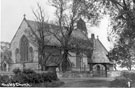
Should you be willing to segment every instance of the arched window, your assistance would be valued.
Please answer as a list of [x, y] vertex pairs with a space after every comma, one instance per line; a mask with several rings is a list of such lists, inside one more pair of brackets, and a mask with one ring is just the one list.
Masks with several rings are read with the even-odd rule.
[[6, 71], [7, 65], [6, 63], [3, 63], [3, 71]]
[[33, 50], [33, 48], [31, 46], [29, 49], [29, 61], [32, 62], [34, 57]]
[[2, 71], [8, 71], [9, 67], [7, 63], [7, 62], [4, 61], [2, 64]]
[[29, 45], [27, 37], [24, 35], [23, 35], [20, 41], [20, 51], [21, 61], [26, 61], [24, 62], [28, 61], [28, 49]]
[[15, 51], [15, 56], [16, 62], [20, 62], [20, 53], [18, 47]]

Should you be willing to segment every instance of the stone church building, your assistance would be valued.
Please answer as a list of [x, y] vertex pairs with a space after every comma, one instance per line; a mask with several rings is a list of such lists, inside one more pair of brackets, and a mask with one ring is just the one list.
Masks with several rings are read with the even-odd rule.
[[[79, 47], [80, 45], [80, 51], [82, 52], [77, 53], [76, 50], [77, 50], [75, 47], [69, 52], [68, 59], [71, 66], [70, 70], [75, 71], [89, 71], [102, 70], [106, 70], [111, 68], [110, 65], [112, 65], [108, 58], [106, 56], [108, 52], [98, 38], [95, 38], [94, 34], [91, 35], [91, 38], [88, 38], [84, 32], [79, 29], [78, 30], [74, 30], [72, 33], [72, 38], [75, 39], [70, 42], [74, 47], [74, 43], [73, 45], [72, 42], [75, 42], [75, 40], [79, 40], [81, 41]], [[24, 67], [26, 68], [30, 68], [36, 70], [40, 70], [41, 68], [41, 67], [38, 63], [38, 48], [35, 42], [32, 41], [27, 32], [28, 30], [31, 31], [36, 31], [37, 27], [37, 22], [29, 20], [28, 20], [25, 18], [24, 18], [21, 23], [18, 29], [11, 42], [10, 50], [12, 54], [11, 57], [12, 61], [11, 62], [7, 64], [8, 68], [8, 71], [12, 71], [13, 69], [18, 68], [23, 69]], [[47, 44], [48, 50], [50, 52], [54, 51], [60, 54], [62, 51], [58, 48], [60, 45], [60, 44], [57, 39], [53, 36], [51, 34], [50, 42], [51, 43]], [[59, 60], [58, 61], [58, 57], [54, 56], [56, 57], [50, 58], [50, 61], [48, 61], [48, 64], [54, 63], [58, 64]], [[44, 25], [48, 25], [48, 28], [52, 29], [54, 28], [55, 30], [56, 26], [55, 25], [47, 24]]]

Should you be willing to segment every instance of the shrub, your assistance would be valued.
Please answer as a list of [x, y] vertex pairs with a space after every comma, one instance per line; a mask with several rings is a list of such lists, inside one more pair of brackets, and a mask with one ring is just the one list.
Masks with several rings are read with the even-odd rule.
[[49, 78], [52, 80], [58, 80], [57, 75], [55, 72], [50, 72], [48, 73], [47, 73]]
[[24, 79], [26, 79], [28, 83], [42, 83], [43, 81], [43, 77], [42, 79], [41, 74], [35, 73], [31, 74], [29, 74], [26, 76], [28, 77]]
[[121, 76], [126, 78], [130, 78], [130, 73], [125, 71], [124, 70], [121, 74]]
[[131, 81], [131, 87], [135, 81], [135, 73], [133, 72], [123, 71], [121, 74], [121, 76], [116, 78], [115, 80], [111, 82], [111, 86], [116, 87], [127, 87], [128, 85], [128, 81]]
[[131, 80], [135, 82], [135, 73], [132, 72], [131, 75]]
[[14, 82], [13, 80], [13, 83], [19, 82], [17, 83], [40, 83], [41, 81], [40, 82], [41, 78], [40, 80], [41, 77], [38, 76], [40, 75], [36, 73], [28, 74], [21, 73], [16, 75], [13, 77]]
[[27, 83], [25, 80], [26, 75], [22, 73], [18, 73], [20, 74], [15, 74], [13, 77], [12, 83]]
[[22, 73], [27, 74], [35, 74], [36, 72], [34, 70], [30, 69], [24, 69], [22, 72]]
[[22, 72], [19, 68], [15, 68], [13, 71], [13, 72], [15, 75], [21, 73]]
[[51, 72], [47, 73], [37, 73], [34, 71], [30, 69], [24, 69], [22, 72], [21, 70], [17, 68], [18, 69], [14, 69], [13, 71], [15, 75], [12, 76], [14, 77], [9, 78], [9, 76], [0, 76], [0, 83], [19, 83], [24, 84], [25, 83], [34, 84], [45, 83], [54, 81], [58, 80], [56, 73]]
[[43, 82], [48, 82], [46, 81], [50, 82], [51, 82], [51, 81], [46, 73], [42, 73], [39, 75], [41, 75]]
[[127, 80], [124, 78], [117, 78], [111, 82], [111, 86], [114, 87], [127, 87]]
[[8, 75], [2, 75], [4, 76], [0, 76], [0, 83], [7, 83], [11, 80], [10, 79]]
[[129, 80], [135, 81], [135, 73], [133, 72], [129, 72], [123, 71], [125, 72], [122, 72], [121, 76], [126, 78], [127, 79], [131, 79]]

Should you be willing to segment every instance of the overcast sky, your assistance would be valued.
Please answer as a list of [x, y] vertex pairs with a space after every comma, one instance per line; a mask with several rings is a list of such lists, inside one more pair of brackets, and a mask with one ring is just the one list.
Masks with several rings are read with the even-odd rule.
[[[34, 20], [34, 15], [33, 17], [32, 9], [36, 10], [36, 3], [39, 2], [44, 9], [45, 7], [45, 12], [46, 12], [48, 17], [51, 19], [53, 19], [53, 15], [52, 15], [54, 12], [53, 7], [49, 6], [48, 0], [1, 0], [1, 41], [5, 41], [10, 42], [12, 39], [17, 30], [20, 25], [21, 22], [23, 18], [23, 15], [26, 14], [26, 18], [32, 20]], [[88, 28], [89, 32], [89, 34], [91, 33], [95, 33], [96, 37], [98, 34], [100, 41], [104, 44], [107, 49], [109, 49], [110, 45], [110, 44], [107, 40], [107, 26], [109, 22], [108, 19], [108, 17], [105, 17], [102, 21], [99, 27], [96, 27]]]

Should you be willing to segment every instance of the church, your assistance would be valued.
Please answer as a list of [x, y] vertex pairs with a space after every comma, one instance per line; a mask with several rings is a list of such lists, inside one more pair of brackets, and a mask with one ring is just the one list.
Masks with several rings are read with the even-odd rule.
[[[71, 40], [72, 48], [69, 53], [68, 57], [68, 61], [70, 64], [71, 65], [70, 70], [73, 71], [92, 71], [103, 70], [108, 71], [106, 70], [112, 69], [112, 64], [110, 60], [106, 56], [108, 52], [98, 38], [95, 38], [94, 34], [91, 34], [91, 38], [88, 38], [84, 32], [79, 29], [72, 31], [72, 38]], [[8, 70], [6, 71], [11, 71], [16, 68], [18, 68], [23, 69], [24, 67], [36, 70], [41, 70], [41, 67], [39, 63], [38, 54], [38, 48], [35, 42], [32, 41], [27, 32], [28, 30], [31, 31], [36, 31], [37, 29], [37, 23], [36, 21], [28, 20], [24, 17], [18, 29], [11, 42], [10, 50], [12, 54], [11, 57], [12, 61], [6, 63], [6, 67]], [[61, 51], [62, 52], [60, 48], [60, 44], [56, 38], [54, 36], [50, 35], [49, 37], [50, 42], [46, 45], [48, 50], [48, 52], [52, 52], [60, 55]], [[52, 63], [58, 64], [60, 62], [57, 56], [52, 56], [51, 59], [50, 57], [48, 62], [47, 60], [48, 65]], [[76, 52], [77, 48], [75, 47], [73, 47], [75, 41], [81, 41], [79, 47], [80, 47], [79, 50], [81, 52]], [[44, 25], [47, 25], [47, 28], [55, 30], [54, 29], [58, 27], [57, 26], [50, 24], [45, 23]]]

